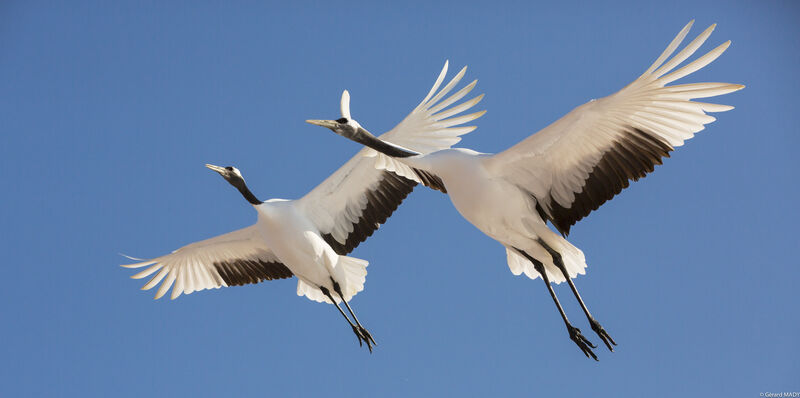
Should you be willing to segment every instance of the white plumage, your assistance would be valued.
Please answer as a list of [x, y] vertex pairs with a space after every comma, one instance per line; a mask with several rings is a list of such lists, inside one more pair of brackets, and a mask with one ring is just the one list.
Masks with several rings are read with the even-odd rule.
[[[172, 287], [171, 298], [201, 290], [298, 276], [297, 293], [316, 301], [332, 303], [346, 302], [364, 288], [367, 261], [346, 256], [386, 220], [418, 182], [426, 182], [425, 178], [402, 164], [397, 174], [384, 169], [388, 158], [370, 149], [363, 149], [307, 195], [297, 200], [273, 199], [262, 203], [249, 191], [240, 172], [232, 167], [207, 166], [220, 174], [240, 191], [257, 211], [258, 220], [255, 225], [183, 247], [170, 254], [124, 266], [130, 268], [148, 267], [132, 277], [138, 279], [154, 275], [142, 288], [146, 290], [160, 285], [154, 298], [159, 299]], [[474, 82], [450, 97], [444, 98], [464, 75], [466, 67], [432, 98], [449, 68], [446, 62], [439, 77], [424, 101], [384, 137], [423, 153], [448, 147], [458, 141], [458, 136], [471, 130], [475, 127], [453, 127], [475, 119], [483, 113], [452, 117], [479, 103], [481, 96], [459, 105], [447, 108], [474, 88]], [[344, 91], [341, 102], [342, 117], [351, 125], [358, 125], [350, 116], [348, 91]], [[369, 343], [367, 330], [355, 330], [355, 334]], [[338, 283], [342, 297], [332, 297]], [[436, 110], [420, 110], [436, 106]], [[356, 325], [360, 325], [351, 310]]]
[[[177, 298], [181, 293], [186, 294], [207, 289], [228, 286], [214, 265], [216, 263], [231, 263], [242, 261], [242, 266], [231, 267], [233, 272], [241, 270], [242, 276], [251, 271], [252, 263], [261, 263], [274, 264], [280, 262], [261, 237], [255, 224], [248, 227], [209, 239], [187, 245], [167, 255], [133, 264], [122, 265], [129, 268], [149, 267], [131, 277], [139, 280], [158, 272], [141, 290], [148, 290], [160, 284], [155, 296], [156, 299], [161, 298], [173, 286], [172, 299]], [[290, 274], [276, 272], [269, 279], [292, 276]]]
[[[394, 161], [377, 164], [397, 169], [396, 162], [440, 178], [452, 202], [461, 215], [482, 231], [506, 247], [508, 266], [515, 275], [524, 274], [531, 278], [543, 277], [572, 338], [586, 355], [596, 359], [592, 345], [568, 321], [549, 283], [568, 281], [592, 326], [610, 350], [614, 342], [591, 315], [578, 294], [571, 279], [585, 271], [586, 263], [584, 253], [545, 225], [548, 221], [565, 237], [572, 225], [628, 186], [629, 181], [643, 177], [674, 149], [716, 119], [705, 113], [727, 111], [734, 107], [692, 101], [692, 99], [721, 95], [742, 89], [743, 85], [723, 83], [697, 83], [667, 86], [674, 81], [703, 68], [722, 54], [731, 42], [726, 42], [679, 69], [675, 69], [702, 45], [714, 29], [713, 24], [674, 56], [670, 58], [689, 31], [693, 21], [686, 25], [653, 64], [637, 79], [613, 95], [581, 105], [550, 125], [503, 152], [493, 155], [457, 148], [419, 153], [385, 144], [366, 133], [349, 136], [334, 129], [337, 133], [374, 148], [394, 152]], [[404, 147], [412, 148], [410, 140]]]

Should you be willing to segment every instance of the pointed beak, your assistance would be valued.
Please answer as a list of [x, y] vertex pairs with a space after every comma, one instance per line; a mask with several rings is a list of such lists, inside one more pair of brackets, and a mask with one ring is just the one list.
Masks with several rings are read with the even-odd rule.
[[209, 164], [205, 164], [205, 167], [218, 173], [222, 174], [225, 172], [225, 168], [223, 167], [218, 166]]
[[333, 120], [306, 120], [307, 123], [332, 129], [339, 125], [337, 122]]

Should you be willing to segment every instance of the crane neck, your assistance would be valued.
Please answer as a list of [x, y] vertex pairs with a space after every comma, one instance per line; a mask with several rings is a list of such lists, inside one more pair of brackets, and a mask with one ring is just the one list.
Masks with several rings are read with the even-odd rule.
[[420, 155], [420, 154], [401, 147], [381, 140], [364, 129], [359, 127], [355, 131], [348, 135], [344, 135], [345, 137], [369, 147], [388, 156], [398, 158], [403, 158]]
[[249, 189], [245, 184], [244, 180], [237, 180], [230, 183], [235, 186], [248, 202], [253, 205], [259, 205], [264, 203], [258, 199]]

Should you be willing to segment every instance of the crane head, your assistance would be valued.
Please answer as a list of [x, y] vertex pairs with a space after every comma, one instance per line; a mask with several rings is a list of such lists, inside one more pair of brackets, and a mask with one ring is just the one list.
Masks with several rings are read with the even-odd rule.
[[216, 166], [217, 165], [206, 164], [205, 166], [209, 169], [214, 171], [220, 174], [224, 179], [230, 183], [235, 186], [242, 185], [244, 184], [244, 180], [240, 171], [235, 167], [230, 166], [226, 167]]
[[307, 123], [328, 128], [337, 134], [377, 150], [390, 156], [399, 157], [405, 157], [417, 155], [417, 153], [411, 152], [403, 148], [382, 141], [370, 133], [351, 117], [349, 107], [350, 97], [348, 91], [344, 89], [341, 100], [341, 111], [342, 117], [335, 120], [306, 120]]
[[306, 120], [306, 122], [312, 124], [328, 128], [338, 134], [352, 139], [358, 129], [364, 129], [351, 117], [349, 108], [350, 98], [349, 91], [344, 90], [342, 94], [340, 106], [341, 118], [334, 120]]
[[306, 120], [307, 123], [328, 128], [337, 134], [350, 138], [356, 135], [356, 133], [359, 129], [363, 130], [363, 129], [356, 120], [343, 117], [336, 120]]
[[237, 168], [231, 166], [225, 167], [217, 166], [209, 164], [205, 164], [206, 167], [220, 174], [223, 178], [240, 191], [240, 192], [249, 203], [255, 206], [259, 205], [262, 203], [249, 189], [246, 185], [241, 173]]

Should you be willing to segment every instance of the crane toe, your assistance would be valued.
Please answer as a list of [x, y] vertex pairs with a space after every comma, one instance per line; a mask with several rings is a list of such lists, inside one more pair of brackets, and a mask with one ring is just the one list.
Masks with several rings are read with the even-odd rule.
[[374, 339], [370, 333], [370, 332], [366, 330], [367, 329], [362, 326], [358, 326], [360, 330], [359, 330], [362, 337], [366, 343], [371, 353], [372, 351], [372, 347], [377, 345], [376, 341]]
[[598, 322], [594, 318], [590, 318], [590, 324], [592, 329], [601, 339], [605, 344], [610, 351], [614, 352], [612, 345], [617, 345], [617, 344]]
[[574, 341], [586, 356], [595, 360], [596, 361], [598, 360], [597, 356], [593, 353], [592, 349], [597, 347], [582, 335], [580, 329], [577, 328], [570, 325], [567, 325], [568, 332], [571, 340]]
[[352, 325], [352, 329], [358, 340], [359, 346], [363, 346], [365, 342], [370, 352], [372, 354], [373, 346], [377, 345], [374, 339], [371, 335], [363, 326], [357, 325]]
[[358, 340], [359, 346], [363, 346], [364, 337], [361, 333], [358, 326], [354, 325], [351, 325], [352, 329]]

